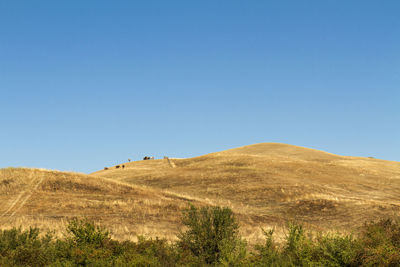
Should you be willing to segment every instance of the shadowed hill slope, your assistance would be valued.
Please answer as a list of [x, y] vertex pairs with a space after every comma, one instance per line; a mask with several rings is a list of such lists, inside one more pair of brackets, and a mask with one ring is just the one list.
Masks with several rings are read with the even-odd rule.
[[187, 159], [172, 159], [177, 168], [172, 168], [166, 160], [154, 160], [125, 163], [125, 169], [117, 169], [113, 168], [93, 173], [96, 177], [104, 177], [137, 185], [142, 185], [182, 195], [187, 195], [211, 204], [228, 206], [238, 213], [251, 216], [252, 220], [247, 229], [254, 229], [260, 226], [278, 226], [289, 220], [297, 220], [319, 230], [347, 230], [354, 229], [366, 221], [399, 214], [400, 210], [400, 163], [368, 158], [340, 156], [316, 150], [283, 144], [263, 143], [238, 148]]

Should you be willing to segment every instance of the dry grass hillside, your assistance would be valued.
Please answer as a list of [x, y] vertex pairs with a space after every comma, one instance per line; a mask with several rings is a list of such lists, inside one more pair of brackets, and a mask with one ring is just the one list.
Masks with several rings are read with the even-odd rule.
[[251, 243], [262, 242], [263, 238], [261, 227], [275, 227], [279, 236], [288, 220], [294, 220], [304, 223], [309, 228], [317, 230], [333, 230], [346, 231], [355, 230], [365, 221], [400, 215], [400, 163], [368, 158], [338, 156], [320, 151], [283, 144], [267, 143], [247, 146], [188, 159], [150, 160], [124, 163], [125, 168], [111, 168], [88, 175], [38, 169], [14, 168], [0, 169], [0, 228], [8, 228], [14, 226], [36, 226], [46, 230], [54, 230], [60, 235], [70, 217], [88, 217], [102, 224], [112, 231], [115, 239], [135, 239], [137, 235], [156, 236], [173, 240], [181, 227], [180, 220], [181, 210], [188, 206], [189, 202], [199, 205], [217, 205], [230, 207], [236, 214], [241, 226], [241, 234]]
[[92, 173], [93, 176], [100, 177], [161, 190], [167, 192], [196, 199], [201, 202], [231, 207], [238, 215], [242, 223], [243, 235], [254, 241], [260, 237], [260, 227], [280, 227], [288, 220], [297, 220], [316, 230], [334, 230], [347, 231], [355, 229], [366, 221], [400, 214], [400, 163], [370, 158], [340, 156], [316, 150], [284, 144], [270, 143], [261, 143], [187, 159], [151, 160], [124, 163], [125, 169], [112, 168]]
[[168, 239], [173, 239], [179, 229], [179, 218], [182, 209], [188, 206], [188, 200], [175, 195], [109, 180], [77, 173], [71, 173], [38, 169], [14, 168], [0, 169], [0, 227], [4, 229], [16, 226], [28, 227], [33, 226], [39, 227], [44, 230], [54, 230], [58, 234], [62, 233], [69, 219], [76, 217], [87, 217], [102, 224], [112, 231], [113, 237], [122, 240], [134, 240], [139, 235], [164, 237]]

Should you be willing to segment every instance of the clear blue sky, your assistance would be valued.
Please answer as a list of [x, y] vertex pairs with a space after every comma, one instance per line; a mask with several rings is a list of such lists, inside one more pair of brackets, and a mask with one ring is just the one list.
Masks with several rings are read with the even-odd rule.
[[0, 167], [21, 166], [90, 172], [125, 161], [129, 158], [139, 159], [146, 155], [157, 156], [190, 157], [260, 142], [280, 142], [318, 149], [342, 155], [369, 156], [400, 162], [400, 0], [284, 1], [146, 1], [43, 1], [1, 0], [0, 6]]

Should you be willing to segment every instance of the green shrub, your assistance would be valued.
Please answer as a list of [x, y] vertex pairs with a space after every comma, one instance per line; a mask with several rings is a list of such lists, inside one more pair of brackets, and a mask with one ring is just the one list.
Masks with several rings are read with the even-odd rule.
[[223, 240], [220, 247], [221, 251], [219, 262], [221, 264], [224, 266], [247, 266], [251, 263], [249, 263], [249, 259], [247, 259], [247, 245], [246, 241], [243, 240], [238, 238], [238, 239], [231, 241], [227, 240]]
[[41, 241], [38, 238], [39, 233], [39, 229], [35, 228], [29, 228], [29, 230], [22, 231], [21, 228], [12, 228], [14, 229], [0, 231], [0, 254], [3, 254], [10, 250], [15, 250], [17, 247], [36, 244]]
[[278, 245], [274, 242], [273, 237], [274, 230], [271, 230], [267, 231], [263, 230], [263, 231], [265, 238], [265, 243], [262, 245], [256, 245], [255, 247], [256, 253], [254, 254], [253, 252], [253, 259], [252, 261], [253, 265], [262, 266], [282, 266], [283, 264], [283, 260], [280, 253]]
[[92, 245], [96, 247], [103, 247], [105, 242], [110, 240], [110, 233], [103, 228], [95, 224], [87, 219], [77, 219], [75, 218], [69, 222], [67, 228], [67, 232], [69, 236], [69, 240], [75, 244], [81, 246]]
[[394, 221], [390, 219], [385, 219], [375, 223], [373, 222], [365, 224], [360, 234], [359, 239], [360, 244], [354, 262], [355, 265], [364, 266], [400, 266], [400, 224], [398, 221]]
[[26, 265], [31, 266], [42, 266], [48, 263], [51, 259], [51, 253], [48, 254], [52, 239], [52, 235], [48, 234], [41, 238], [39, 238], [39, 229], [35, 228], [29, 228], [29, 230], [21, 230], [21, 228], [12, 228], [14, 229], [0, 231], [0, 262], [5, 265], [14, 266]]
[[319, 263], [320, 263], [324, 266], [352, 266], [352, 262], [356, 255], [356, 251], [358, 244], [351, 235], [344, 236], [337, 234], [335, 235], [331, 234], [321, 236], [316, 240], [317, 244], [315, 250], [315, 255]]
[[183, 212], [182, 222], [186, 227], [186, 231], [179, 234], [179, 241], [174, 244], [170, 244], [165, 240], [140, 238], [137, 242], [126, 241], [122, 242], [111, 239], [108, 231], [85, 219], [81, 220], [74, 219], [67, 225], [67, 238], [57, 239], [53, 238], [52, 234], [40, 235], [39, 229], [33, 228], [26, 230], [15, 228], [8, 230], [0, 230], [0, 266], [161, 266], [297, 266], [400, 266], [400, 222], [391, 220], [382, 220], [378, 222], [365, 224], [359, 235], [319, 234], [313, 235], [305, 231], [302, 225], [296, 224], [289, 224], [286, 239], [280, 246], [274, 242], [272, 230], [264, 231], [265, 241], [263, 245], [257, 245], [250, 257], [247, 255], [246, 244], [238, 235], [238, 226], [231, 210], [227, 208], [211, 207], [198, 209], [192, 205]]
[[324, 234], [319, 233], [316, 237], [309, 233], [307, 234], [301, 225], [295, 224], [289, 224], [289, 232], [286, 241], [286, 245], [283, 252], [285, 259], [289, 265], [302, 266], [353, 266], [356, 255], [356, 251], [359, 246], [358, 242], [350, 235], [328, 234]]
[[213, 207], [204, 207], [199, 210], [192, 204], [189, 208], [183, 211], [182, 221], [183, 225], [187, 227], [187, 231], [183, 232], [178, 235], [179, 240], [178, 245], [183, 250], [188, 250], [194, 257], [199, 265], [200, 263], [209, 264], [216, 264], [222, 262], [231, 262], [232, 260], [239, 261], [245, 257], [246, 252], [245, 247], [239, 237], [238, 232], [239, 227], [234, 217], [233, 213], [229, 208]]
[[[138, 262], [138, 259], [153, 262], [152, 266], [175, 266], [179, 259], [179, 255], [174, 247], [168, 244], [166, 240], [158, 239], [159, 238], [153, 239], [147, 239], [143, 237], [139, 237], [138, 242], [132, 247], [136, 256], [137, 254], [135, 261]], [[141, 257], [138, 256], [141, 255]]]
[[313, 259], [313, 253], [314, 249], [312, 239], [311, 241], [311, 236], [306, 236], [305, 230], [304, 230], [302, 225], [299, 224], [289, 223], [288, 228], [288, 234], [286, 238], [286, 245], [284, 249], [283, 254], [288, 260], [292, 264], [296, 266], [307, 266], [312, 265]]

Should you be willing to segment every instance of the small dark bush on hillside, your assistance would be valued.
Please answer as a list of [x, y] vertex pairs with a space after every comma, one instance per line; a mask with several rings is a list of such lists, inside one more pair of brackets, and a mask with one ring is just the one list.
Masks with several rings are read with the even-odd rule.
[[246, 253], [244, 244], [238, 234], [239, 227], [234, 217], [233, 213], [229, 208], [213, 207], [204, 207], [198, 210], [195, 206], [191, 205], [188, 209], [183, 212], [182, 223], [187, 227], [187, 231], [179, 234], [179, 240], [178, 245], [183, 250], [189, 251], [199, 263], [212, 264], [220, 263], [237, 262], [244, 258]]

